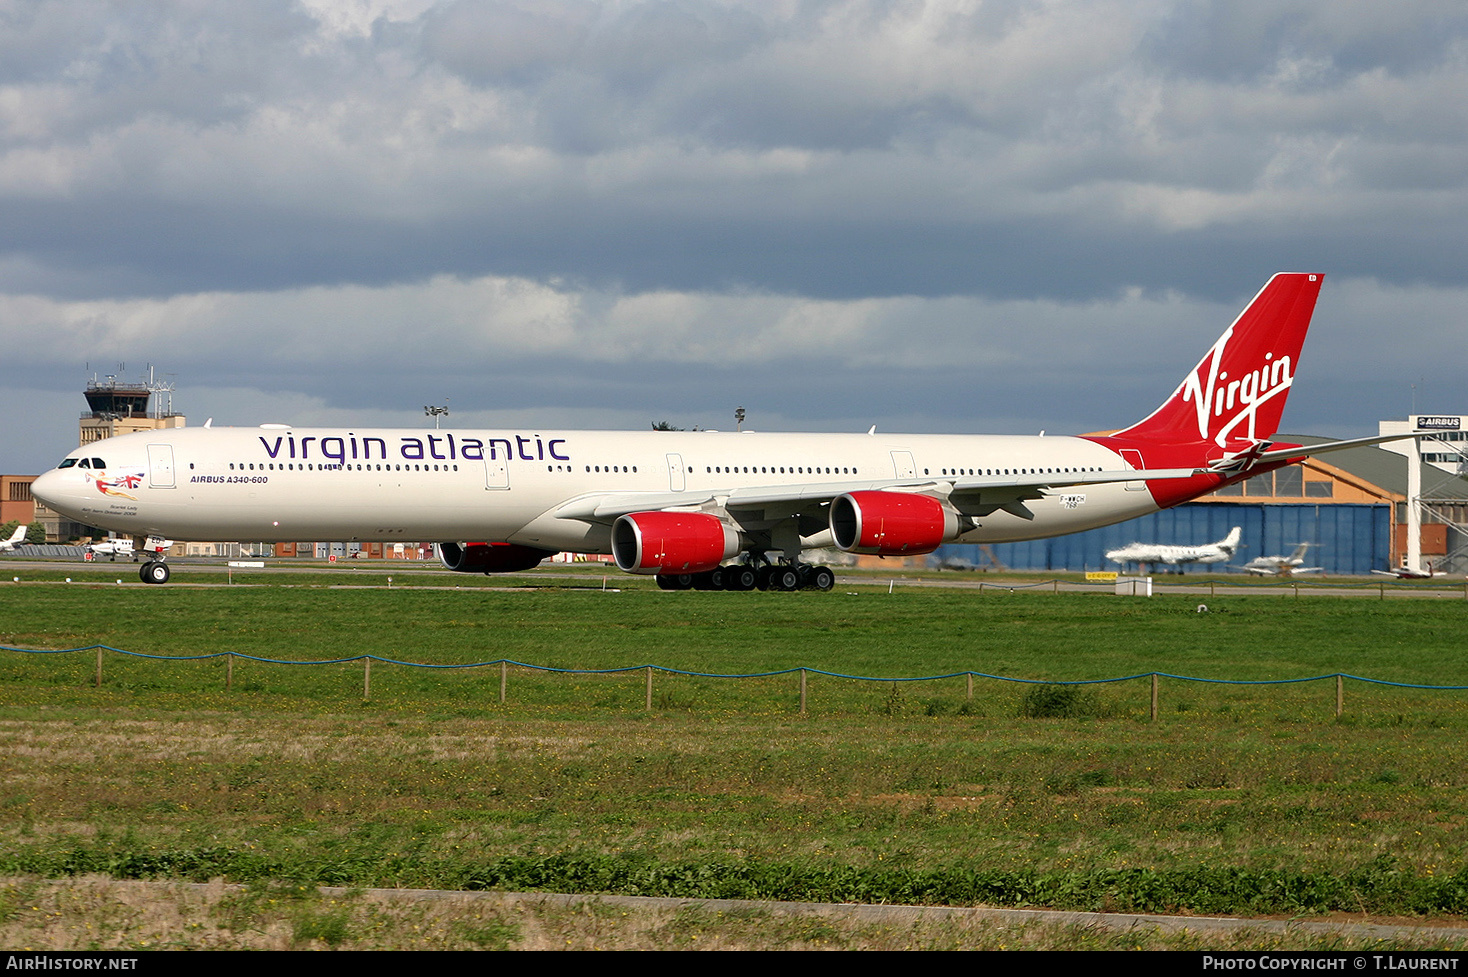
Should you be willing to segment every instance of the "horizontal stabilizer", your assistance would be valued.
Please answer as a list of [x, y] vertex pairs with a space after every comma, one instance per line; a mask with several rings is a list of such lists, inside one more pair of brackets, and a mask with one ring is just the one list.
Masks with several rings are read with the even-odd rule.
[[1429, 438], [1437, 436], [1436, 432], [1417, 432], [1415, 433], [1386, 435], [1343, 440], [1307, 446], [1299, 446], [1266, 451], [1254, 456], [1252, 462], [1256, 464], [1302, 458], [1349, 448], [1371, 446], [1387, 442], [1415, 438]]

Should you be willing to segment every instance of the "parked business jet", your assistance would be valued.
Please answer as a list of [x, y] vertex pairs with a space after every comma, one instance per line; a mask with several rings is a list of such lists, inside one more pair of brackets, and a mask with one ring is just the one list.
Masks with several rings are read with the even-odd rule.
[[1247, 572], [1262, 576], [1271, 576], [1289, 577], [1299, 574], [1321, 572], [1323, 567], [1303, 567], [1306, 552], [1312, 543], [1306, 542], [1298, 544], [1294, 551], [1288, 556], [1265, 556], [1257, 557], [1240, 568]]
[[1395, 577], [1399, 579], [1427, 579], [1448, 575], [1447, 571], [1435, 569], [1429, 561], [1422, 570], [1403, 565], [1392, 569], [1384, 570], [1371, 570], [1373, 574]]
[[1221, 541], [1204, 545], [1179, 545], [1134, 543], [1106, 552], [1107, 559], [1120, 564], [1135, 563], [1151, 572], [1159, 564], [1181, 567], [1190, 564], [1213, 564], [1225, 562], [1232, 558], [1238, 547], [1241, 535], [1241, 527], [1233, 527], [1228, 535]]
[[114, 563], [119, 555], [136, 561], [135, 541], [129, 537], [121, 537], [110, 535], [105, 539], [88, 544], [86, 551], [94, 557], [101, 556], [109, 556]]
[[0, 552], [14, 550], [17, 545], [23, 543], [28, 529], [28, 525], [22, 524], [15, 529], [10, 538], [4, 540], [0, 540]]
[[[1391, 435], [1301, 447], [1272, 444], [1321, 283], [1320, 274], [1277, 274], [1155, 412], [1114, 435], [1074, 437], [505, 430], [299, 429], [277, 424], [253, 428], [189, 428], [124, 435], [79, 448], [32, 484], [34, 497], [76, 521], [132, 535], [206, 541], [437, 541], [444, 564], [451, 570], [488, 573], [526, 570], [558, 551], [610, 553], [622, 571], [654, 575], [665, 589], [829, 589], [835, 580], [830, 568], [802, 563], [804, 549], [834, 546], [851, 553], [901, 556], [927, 554], [946, 542], [992, 543], [1060, 535], [1136, 518], [1322, 451], [1390, 440]], [[163, 584], [170, 576], [161, 547], [152, 546], [141, 579]]]

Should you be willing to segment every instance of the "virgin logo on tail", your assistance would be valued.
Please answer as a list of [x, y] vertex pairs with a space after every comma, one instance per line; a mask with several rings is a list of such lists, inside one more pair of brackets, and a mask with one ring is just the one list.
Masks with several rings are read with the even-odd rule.
[[[1227, 345], [1234, 332], [1232, 326], [1219, 340], [1196, 370], [1185, 379], [1180, 389], [1182, 400], [1195, 405], [1199, 439], [1211, 439], [1221, 446], [1230, 439], [1240, 437], [1255, 441], [1261, 436], [1256, 431], [1259, 412], [1266, 403], [1277, 396], [1283, 397], [1293, 382], [1291, 357], [1287, 355], [1276, 357], [1273, 351], [1264, 353], [1264, 364], [1232, 380], [1228, 371], [1220, 368], [1226, 360]], [[1236, 429], [1247, 420], [1247, 432], [1236, 434]], [[1237, 405], [1238, 411], [1225, 417], [1225, 411], [1233, 412]]]
[[1171, 397], [1150, 416], [1115, 436], [1173, 443], [1212, 441], [1221, 446], [1231, 441], [1269, 439], [1277, 430], [1323, 277], [1317, 274], [1277, 273], [1183, 380]]

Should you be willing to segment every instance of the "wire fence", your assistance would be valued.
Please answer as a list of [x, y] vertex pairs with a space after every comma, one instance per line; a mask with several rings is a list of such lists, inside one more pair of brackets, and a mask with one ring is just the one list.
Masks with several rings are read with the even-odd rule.
[[499, 669], [499, 703], [507, 703], [510, 669], [559, 676], [608, 676], [644, 673], [645, 679], [644, 709], [651, 711], [654, 704], [654, 677], [658, 675], [714, 680], [746, 680], [799, 677], [799, 712], [804, 716], [808, 712], [809, 678], [819, 677], [859, 683], [902, 684], [965, 680], [967, 701], [973, 701], [976, 680], [1058, 690], [1146, 681], [1150, 683], [1149, 721], [1157, 720], [1162, 681], [1224, 686], [1290, 686], [1335, 680], [1335, 716], [1343, 715], [1345, 704], [1345, 685], [1348, 681], [1374, 687], [1446, 693], [1468, 691], [1468, 685], [1439, 685], [1393, 681], [1341, 672], [1282, 679], [1220, 679], [1153, 671], [1103, 678], [1059, 681], [1018, 677], [968, 670], [918, 676], [869, 676], [801, 666], [758, 672], [724, 673], [695, 671], [651, 664], [592, 669], [556, 667], [504, 659], [462, 663], [438, 663], [416, 662], [369, 654], [314, 660], [277, 659], [236, 652], [213, 652], [186, 656], [149, 654], [99, 644], [67, 649], [41, 649], [0, 646], [0, 651], [26, 655], [46, 656], [95, 654], [94, 686], [104, 686], [104, 654], [109, 653], [134, 659], [171, 663], [225, 660], [225, 692], [234, 690], [234, 665], [236, 660], [274, 666], [326, 667], [362, 663], [362, 700], [371, 700], [373, 664], [442, 672], [492, 668]]
[[[1209, 596], [1269, 595], [1276, 596], [1342, 595], [1387, 597], [1411, 597], [1468, 598], [1468, 579], [1431, 578], [1410, 580], [1387, 575], [1354, 578], [1226, 576], [1208, 577], [1169, 573], [1152, 575], [1106, 574], [1107, 580], [1082, 579], [1080, 570], [1073, 576], [1032, 580], [986, 579], [983, 573], [956, 571], [914, 573], [909, 570], [890, 575], [867, 573], [838, 576], [838, 585], [880, 588], [885, 583], [890, 594], [902, 589], [953, 588], [989, 593], [1050, 592], [1116, 592], [1119, 576], [1121, 583], [1150, 580], [1147, 588], [1127, 591], [1136, 596], [1165, 593], [1199, 595], [1206, 589]], [[113, 581], [93, 578], [118, 569], [100, 563], [76, 568], [78, 579], [26, 581], [30, 583], [94, 585]], [[495, 575], [501, 583], [567, 576], [566, 565], [554, 565], [516, 574]], [[327, 574], [350, 573], [354, 578], [364, 571], [390, 573], [394, 566], [340, 565], [290, 568]], [[230, 567], [202, 566], [177, 560], [180, 566], [223, 574], [231, 584], [238, 572]], [[412, 581], [408, 586], [425, 588], [468, 589], [466, 582], [457, 578], [451, 586]], [[174, 576], [173, 586], [188, 586], [187, 577]], [[427, 574], [459, 577], [455, 574], [429, 569]], [[71, 568], [47, 567], [47, 573], [66, 572]], [[22, 583], [18, 575], [2, 582]], [[601, 577], [601, 588], [606, 589], [608, 577]], [[137, 582], [118, 578], [116, 584]], [[1016, 571], [1020, 572], [1061, 572], [1065, 571]]]

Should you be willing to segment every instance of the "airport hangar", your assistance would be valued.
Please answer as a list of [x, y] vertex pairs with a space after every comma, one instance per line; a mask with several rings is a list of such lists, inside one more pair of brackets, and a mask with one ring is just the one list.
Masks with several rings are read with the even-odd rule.
[[[927, 559], [930, 565], [993, 569], [1073, 571], [1123, 569], [1105, 558], [1105, 552], [1135, 542], [1200, 546], [1224, 538], [1233, 526], [1242, 526], [1242, 546], [1230, 564], [1194, 565], [1183, 568], [1189, 574], [1243, 573], [1239, 566], [1258, 556], [1288, 555], [1300, 542], [1312, 543], [1305, 565], [1322, 567], [1325, 574], [1361, 575], [1401, 565], [1406, 552], [1408, 458], [1376, 446], [1339, 451], [1255, 477], [1198, 500], [1131, 521], [1061, 537], [992, 545], [944, 545]], [[1468, 480], [1423, 461], [1421, 466], [1423, 507], [1421, 540], [1423, 562], [1452, 573], [1468, 573]], [[1275, 439], [1283, 443], [1316, 444], [1327, 438], [1280, 434]]]

